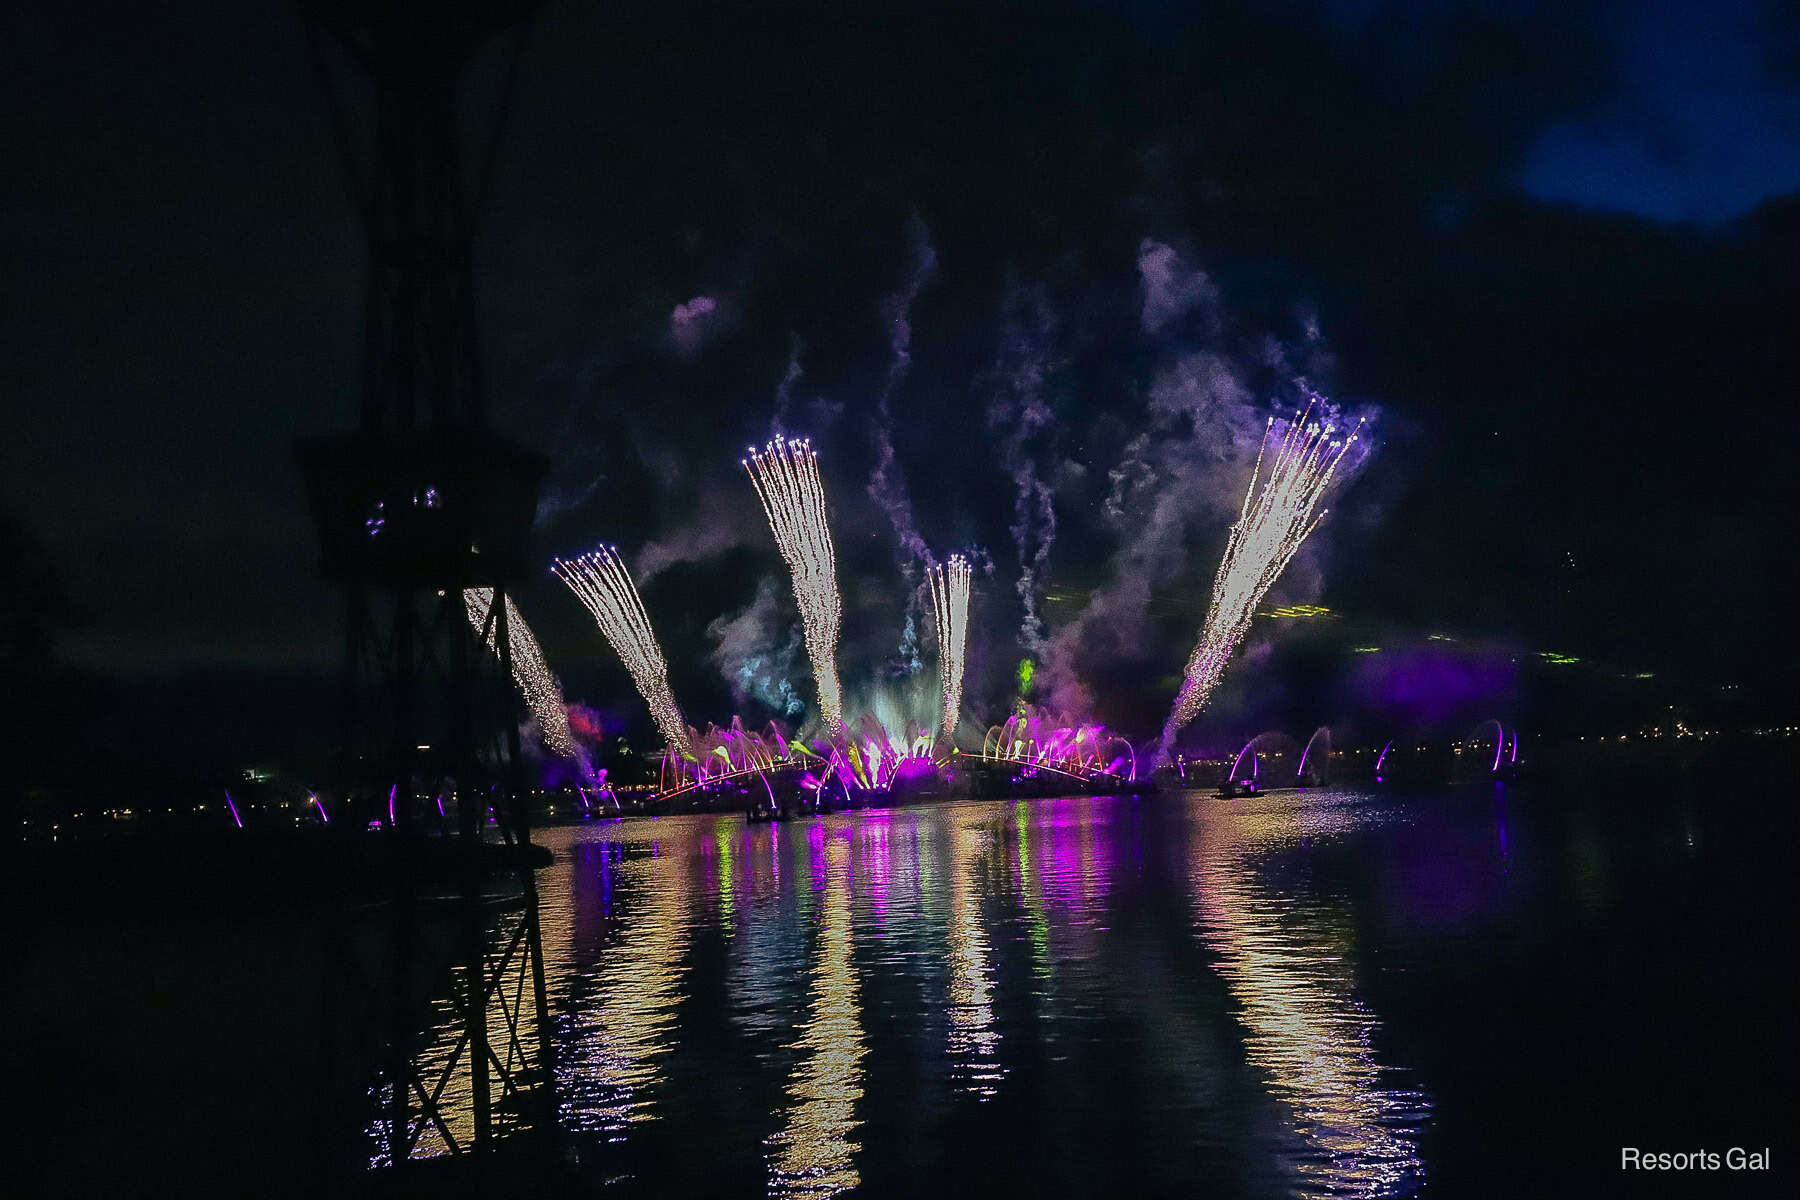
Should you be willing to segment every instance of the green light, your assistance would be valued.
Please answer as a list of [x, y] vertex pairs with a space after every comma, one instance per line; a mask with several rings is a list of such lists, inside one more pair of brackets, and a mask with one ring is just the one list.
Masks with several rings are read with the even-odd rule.
[[1029, 691], [1035, 672], [1035, 661], [1029, 658], [1025, 658], [1020, 661], [1017, 672], [1019, 691], [1022, 696]]

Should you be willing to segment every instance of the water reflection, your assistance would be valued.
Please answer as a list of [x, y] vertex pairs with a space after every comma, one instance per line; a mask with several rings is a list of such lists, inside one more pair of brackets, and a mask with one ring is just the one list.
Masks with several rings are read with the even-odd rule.
[[788, 1088], [789, 1108], [784, 1127], [770, 1139], [770, 1194], [781, 1197], [828, 1197], [858, 1185], [859, 1176], [852, 1160], [857, 1101], [862, 1097], [864, 1044], [856, 973], [852, 958], [848, 830], [833, 830], [822, 848], [824, 897], [820, 907], [816, 959], [811, 975], [809, 1014], [792, 1048], [800, 1054]]
[[[1244, 1193], [1404, 1193], [1422, 1184], [1418, 1142], [1429, 1104], [1374, 1053], [1380, 1023], [1356, 992], [1349, 904], [1285, 882], [1305, 846], [1384, 826], [1370, 809], [1318, 793], [1225, 805], [1173, 796], [950, 804], [751, 828], [731, 816], [670, 817], [551, 831], [558, 859], [542, 880], [560, 1115], [584, 1162], [619, 1195], [749, 1193], [796, 1198], [895, 1188], [915, 1170], [942, 1171], [961, 1157], [1036, 1137], [1061, 1149], [1010, 1168], [1009, 1183], [1052, 1192], [1161, 1194], [1184, 1179], [1229, 1178]], [[1404, 871], [1382, 873], [1383, 887], [1407, 907]], [[1438, 862], [1448, 841], [1430, 838], [1423, 861]], [[1480, 849], [1492, 856], [1494, 829], [1483, 821]]]
[[1006, 1072], [999, 1063], [992, 999], [993, 980], [989, 941], [982, 921], [978, 872], [982, 867], [983, 851], [991, 847], [991, 837], [986, 829], [966, 819], [954, 822], [949, 833], [949, 889], [951, 902], [947, 935], [950, 975], [948, 998], [949, 1032], [947, 1044], [957, 1085], [984, 1099], [993, 1096]]
[[[428, 975], [442, 973], [442, 985], [428, 1003], [409, 1068], [407, 1122], [403, 1133], [411, 1160], [432, 1158], [459, 1151], [472, 1144], [476, 1131], [474, 1088], [468, 1064], [475, 1051], [464, 1016], [464, 998], [474, 993], [468, 964], [454, 960], [462, 948], [459, 918], [447, 909], [427, 910], [404, 933], [393, 913], [385, 914], [378, 938], [404, 939], [412, 948], [412, 970]], [[512, 1073], [528, 1061], [527, 1048], [536, 1049], [538, 1034], [535, 1006], [526, 995], [530, 959], [523, 943], [523, 911], [509, 902], [496, 906], [493, 923], [482, 934], [482, 972], [493, 994], [483, 1022], [490, 1072], [490, 1120], [494, 1137], [504, 1137], [521, 1123], [521, 1107], [515, 1089], [521, 1083]], [[370, 1168], [388, 1165], [394, 1157], [391, 1078], [382, 1077], [365, 1092], [371, 1116], [365, 1130]], [[379, 941], [371, 930], [370, 945], [351, 953], [366, 956], [372, 965], [392, 944]], [[410, 988], [421, 985], [417, 977], [409, 981]]]
[[1259, 857], [1313, 839], [1347, 832], [1373, 816], [1325, 793], [1241, 800], [1228, 808], [1208, 800], [1191, 827], [1192, 897], [1200, 934], [1239, 1008], [1248, 1060], [1266, 1076], [1271, 1094], [1289, 1110], [1300, 1148], [1290, 1162], [1303, 1191], [1316, 1194], [1396, 1195], [1417, 1192], [1425, 1180], [1417, 1142], [1431, 1105], [1420, 1091], [1391, 1085], [1395, 1073], [1380, 1062], [1372, 1046], [1380, 1021], [1355, 995], [1351, 955], [1353, 936], [1348, 912], [1303, 887], [1279, 890], [1260, 880]]
[[559, 1033], [558, 1081], [562, 1119], [570, 1129], [599, 1131], [617, 1139], [629, 1123], [646, 1120], [653, 1114], [654, 1091], [661, 1080], [661, 1060], [673, 1048], [678, 1005], [683, 995], [683, 962], [691, 939], [687, 895], [696, 882], [682, 873], [696, 859], [690, 854], [694, 838], [678, 836], [670, 854], [660, 842], [652, 843], [649, 853], [627, 854], [619, 843], [605, 842], [596, 861], [587, 865], [605, 870], [606, 906], [620, 909], [622, 934], [614, 943], [595, 948], [591, 965], [573, 980], [576, 985], [562, 1005], [567, 1015]]

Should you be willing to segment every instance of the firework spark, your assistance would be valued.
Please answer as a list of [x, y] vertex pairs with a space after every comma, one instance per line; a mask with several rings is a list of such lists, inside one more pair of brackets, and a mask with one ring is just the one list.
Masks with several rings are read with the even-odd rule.
[[752, 447], [743, 463], [756, 490], [781, 553], [790, 570], [818, 690], [821, 716], [834, 741], [841, 740], [844, 732], [841, 691], [836, 662], [842, 615], [834, 555], [816, 452], [807, 440], [788, 441], [779, 435], [760, 451]]
[[687, 727], [669, 684], [667, 664], [638, 592], [615, 547], [605, 546], [572, 560], [555, 559], [552, 570], [588, 608], [601, 631], [628, 670], [668, 746], [682, 755], [690, 752]]
[[[1312, 405], [1277, 432], [1270, 418], [1238, 519], [1232, 530], [1216, 577], [1205, 626], [1186, 667], [1186, 675], [1162, 735], [1162, 757], [1166, 759], [1176, 734], [1199, 712], [1219, 682], [1234, 649], [1248, 631], [1256, 606], [1327, 512], [1314, 513], [1351, 445], [1357, 441], [1361, 423], [1344, 440], [1332, 440], [1333, 426], [1309, 422]], [[1261, 471], [1271, 438], [1275, 438], [1272, 467], [1266, 478]]]
[[946, 739], [953, 739], [958, 721], [964, 673], [971, 572], [967, 558], [954, 554], [945, 565], [929, 565], [928, 574], [937, 628], [939, 647], [938, 661], [943, 705], [941, 732]]
[[[509, 595], [504, 602], [512, 671], [516, 682], [538, 726], [545, 745], [554, 755], [579, 762], [585, 761], [572, 735], [559, 681], [548, 667], [539, 644]], [[489, 588], [474, 588], [463, 591], [466, 613], [471, 626], [486, 639], [489, 649], [497, 652], [497, 623], [488, 620], [494, 594]]]

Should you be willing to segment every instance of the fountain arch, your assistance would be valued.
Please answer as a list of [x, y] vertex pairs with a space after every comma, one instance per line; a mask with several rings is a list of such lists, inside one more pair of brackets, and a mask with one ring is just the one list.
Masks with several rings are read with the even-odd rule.
[[1295, 772], [1295, 781], [1298, 786], [1322, 786], [1328, 781], [1330, 766], [1331, 744], [1331, 732], [1329, 727], [1322, 725], [1316, 729], [1305, 745]]

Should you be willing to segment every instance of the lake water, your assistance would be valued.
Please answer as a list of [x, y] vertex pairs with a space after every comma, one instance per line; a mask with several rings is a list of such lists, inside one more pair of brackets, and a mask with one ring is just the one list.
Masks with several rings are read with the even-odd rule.
[[[557, 860], [540, 878], [560, 1117], [579, 1176], [607, 1195], [1410, 1195], [1605, 1194], [1636, 1191], [1619, 1172], [1619, 1148], [1774, 1147], [1780, 1178], [1796, 1080], [1785, 970], [1795, 905], [1783, 871], [1790, 835], [1745, 805], [1708, 804], [1700, 786], [1605, 790], [1482, 784], [1407, 795], [1320, 790], [1233, 801], [1197, 794], [940, 804], [750, 828], [732, 815], [607, 821], [541, 831]], [[1776, 1180], [1732, 1180], [1739, 1195]]]

